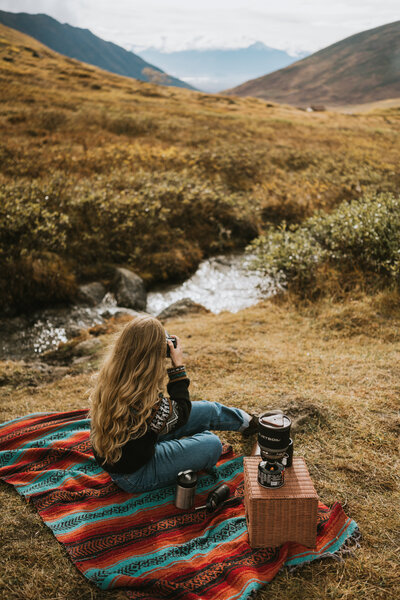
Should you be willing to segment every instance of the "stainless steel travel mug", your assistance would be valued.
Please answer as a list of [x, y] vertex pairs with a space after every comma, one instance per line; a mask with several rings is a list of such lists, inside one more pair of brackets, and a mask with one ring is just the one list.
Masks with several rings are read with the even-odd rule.
[[180, 509], [188, 509], [193, 507], [195, 497], [197, 481], [197, 474], [192, 470], [186, 470], [178, 473], [177, 478], [177, 482], [175, 500], [175, 506]]

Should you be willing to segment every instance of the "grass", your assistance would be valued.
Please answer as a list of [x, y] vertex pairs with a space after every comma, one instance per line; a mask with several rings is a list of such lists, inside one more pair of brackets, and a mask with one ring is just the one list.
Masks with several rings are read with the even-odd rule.
[[[7, 283], [0, 286], [0, 310], [10, 303], [29, 310], [33, 303], [70, 297], [79, 281], [108, 277], [112, 264], [128, 265], [151, 282], [187, 276], [205, 255], [241, 247], [272, 224], [301, 222], [318, 208], [330, 212], [341, 202], [377, 192], [398, 192], [400, 182], [398, 137], [400, 122], [399, 106], [379, 104], [366, 113], [309, 112], [252, 98], [242, 99], [164, 88], [113, 75], [54, 53], [27, 36], [0, 26], [0, 275]], [[395, 465], [399, 426], [400, 301], [398, 292], [383, 291], [370, 296], [350, 290], [340, 303], [327, 297], [309, 305], [291, 295], [233, 314], [187, 316], [168, 322], [168, 330], [183, 337], [194, 399], [217, 400], [254, 411], [278, 405], [300, 421], [294, 440], [296, 453], [305, 457], [321, 500], [329, 505], [338, 500], [358, 523], [363, 536], [361, 548], [342, 563], [326, 560], [311, 564], [294, 573], [281, 572], [256, 600], [383, 600], [400, 596], [396, 571], [399, 545], [398, 480]], [[9, 486], [0, 482], [2, 568], [0, 572], [1, 599], [14, 600], [60, 600], [124, 598], [123, 592], [100, 592], [78, 573], [63, 549], [30, 506]], [[98, 335], [101, 342], [86, 359], [74, 362], [76, 339], [46, 357], [48, 368], [10, 361], [0, 363], [0, 422], [37, 411], [80, 409], [87, 406], [87, 390], [110, 334], [111, 325], [87, 332], [82, 338]], [[239, 452], [249, 453], [251, 448], [232, 433], [222, 435]]]
[[[185, 279], [205, 256], [243, 247], [272, 223], [302, 221], [317, 209], [330, 210], [342, 201], [377, 192], [397, 192], [400, 184], [398, 135], [400, 127], [400, 112], [391, 106], [358, 115], [327, 111], [314, 113], [253, 98], [239, 98], [199, 93], [181, 89], [161, 87], [114, 75], [57, 54], [27, 36], [0, 25], [0, 191], [0, 222], [9, 218], [13, 224], [13, 236], [0, 231], [0, 262], [6, 263], [3, 272], [7, 282], [12, 271], [20, 275], [11, 287], [0, 283], [0, 310], [12, 304], [19, 310], [29, 309], [25, 299], [43, 305], [43, 295], [53, 301], [68, 299], [76, 292], [76, 283], [100, 277], [105, 263], [130, 266], [149, 282]], [[54, 265], [61, 265], [62, 275], [54, 288]], [[53, 292], [45, 296], [49, 282]]]
[[[341, 563], [324, 559], [293, 573], [283, 572], [257, 596], [257, 600], [377, 599], [395, 598], [400, 591], [396, 570], [399, 543], [398, 476], [395, 467], [400, 421], [399, 417], [400, 299], [395, 293], [382, 292], [374, 296], [360, 295], [343, 303], [334, 304], [326, 299], [317, 303], [299, 305], [296, 299], [289, 296], [285, 301], [267, 301], [236, 314], [226, 313], [187, 316], [168, 321], [168, 330], [180, 335], [184, 343], [186, 362], [191, 379], [192, 398], [214, 400], [244, 408], [251, 412], [270, 407], [282, 407], [299, 422], [294, 438], [295, 452], [305, 458], [320, 499], [325, 503], [341, 502], [349, 516], [357, 521], [363, 536], [361, 548]], [[2, 483], [0, 487], [2, 518], [0, 529], [3, 551], [2, 585], [6, 599], [51, 600], [99, 599], [124, 597], [115, 591], [106, 593], [95, 588], [75, 570], [64, 551], [30, 506], [23, 501], [10, 486]], [[37, 411], [79, 409], [86, 406], [91, 375], [98, 366], [101, 354], [110, 337], [106, 327], [101, 327], [101, 346], [83, 362], [73, 363], [73, 342], [57, 354], [64, 365], [40, 374], [17, 363], [0, 363], [1, 399], [1, 421]], [[225, 433], [220, 436], [238, 452], [250, 453], [252, 442], [243, 442], [237, 434]], [[57, 355], [53, 353], [48, 359], [54, 366]]]

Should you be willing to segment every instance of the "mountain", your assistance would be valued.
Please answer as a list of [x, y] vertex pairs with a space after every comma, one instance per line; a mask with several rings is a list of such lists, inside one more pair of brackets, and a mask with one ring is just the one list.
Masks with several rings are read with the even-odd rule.
[[65, 23], [63, 24], [45, 14], [12, 13], [0, 10], [0, 23], [29, 35], [35, 38], [53, 50], [72, 58], [94, 65], [111, 72], [140, 80], [168, 86], [175, 86], [190, 89], [194, 89], [191, 85], [169, 75], [156, 66], [147, 62], [135, 54], [113, 43], [101, 39], [87, 29], [77, 28]]
[[333, 106], [371, 102], [400, 96], [400, 20], [349, 37], [315, 53], [283, 69], [247, 82], [224, 93], [241, 96], [253, 96], [273, 101], [302, 106], [313, 104], [324, 104]]
[[162, 68], [196, 87], [201, 90], [214, 93], [226, 88], [235, 86], [251, 77], [257, 77], [287, 66], [297, 59], [283, 51], [268, 47], [259, 41], [245, 48], [204, 50], [191, 50], [171, 52], [165, 52], [152, 48], [137, 52], [142, 58], [158, 65]]

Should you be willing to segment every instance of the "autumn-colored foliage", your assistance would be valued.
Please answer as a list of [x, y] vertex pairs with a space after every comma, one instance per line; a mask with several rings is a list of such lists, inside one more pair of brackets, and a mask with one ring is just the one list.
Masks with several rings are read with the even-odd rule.
[[[125, 264], [152, 282], [182, 279], [192, 272], [202, 258], [211, 254], [241, 248], [272, 224], [300, 222], [318, 209], [330, 211], [342, 201], [362, 198], [366, 193], [397, 192], [400, 183], [398, 138], [400, 111], [395, 108], [363, 114], [313, 113], [252, 98], [241, 99], [162, 87], [121, 77], [58, 55], [25, 35], [0, 27], [0, 189], [0, 233], [1, 287], [13, 269], [25, 280], [31, 271], [21, 266], [41, 257], [43, 271], [56, 260], [60, 266], [60, 289], [49, 294], [48, 301], [70, 297], [73, 281], [79, 282], [103, 272], [106, 264]], [[21, 309], [42, 302], [41, 291], [31, 284], [29, 298], [18, 284], [0, 293], [0, 311], [11, 304]]]

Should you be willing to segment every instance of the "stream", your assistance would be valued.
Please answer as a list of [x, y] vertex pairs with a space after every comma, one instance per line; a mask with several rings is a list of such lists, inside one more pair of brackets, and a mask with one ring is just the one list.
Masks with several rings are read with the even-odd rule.
[[242, 254], [233, 254], [214, 257], [202, 262], [195, 273], [182, 284], [171, 286], [164, 286], [149, 293], [147, 299], [147, 312], [156, 315], [172, 303], [184, 298], [188, 298], [202, 305], [214, 313], [218, 313], [225, 310], [235, 312], [255, 304], [264, 296], [273, 294], [273, 284], [272, 280], [267, 281], [253, 271], [247, 270], [248, 257]]
[[[195, 273], [187, 280], [181, 284], [158, 287], [148, 292], [146, 311], [155, 316], [171, 304], [183, 298], [188, 298], [202, 305], [214, 313], [225, 311], [235, 312], [255, 304], [260, 300], [275, 293], [274, 281], [263, 278], [258, 274], [247, 269], [249, 257], [243, 254], [232, 254], [213, 257], [202, 262]], [[99, 305], [92, 307], [75, 306], [65, 307], [56, 307], [39, 310], [29, 315], [0, 320], [0, 360], [14, 359], [12, 360], [39, 358], [42, 352], [57, 347], [58, 344], [78, 335], [80, 330], [99, 324], [119, 312], [137, 314], [128, 308], [118, 306], [112, 293], [107, 293]]]

